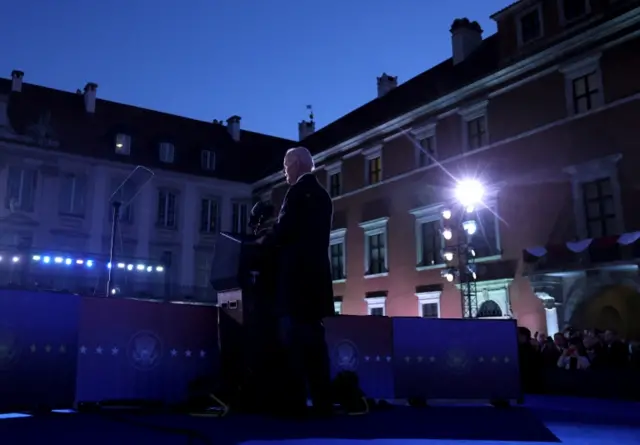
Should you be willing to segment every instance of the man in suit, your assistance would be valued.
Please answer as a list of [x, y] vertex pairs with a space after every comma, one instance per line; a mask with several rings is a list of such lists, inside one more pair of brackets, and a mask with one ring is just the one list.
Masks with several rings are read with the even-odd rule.
[[310, 153], [304, 146], [289, 149], [284, 158], [284, 170], [287, 182], [290, 186], [282, 204], [277, 221], [264, 242], [273, 243], [277, 248], [277, 270], [276, 314], [279, 319], [280, 340], [284, 350], [286, 379], [284, 388], [287, 410], [293, 414], [301, 413], [306, 410], [307, 387], [313, 403], [313, 411], [319, 415], [330, 414], [332, 407], [329, 354], [324, 336], [323, 318], [334, 315], [333, 295], [330, 263], [328, 253], [333, 212], [333, 206], [330, 196], [313, 175], [314, 163]]

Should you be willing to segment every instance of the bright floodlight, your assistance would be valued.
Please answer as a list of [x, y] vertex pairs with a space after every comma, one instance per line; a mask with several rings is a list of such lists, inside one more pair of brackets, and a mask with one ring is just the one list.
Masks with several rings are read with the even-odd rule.
[[465, 207], [470, 207], [481, 202], [484, 194], [484, 188], [481, 183], [475, 180], [465, 180], [458, 183], [456, 190], [456, 197], [459, 202]]

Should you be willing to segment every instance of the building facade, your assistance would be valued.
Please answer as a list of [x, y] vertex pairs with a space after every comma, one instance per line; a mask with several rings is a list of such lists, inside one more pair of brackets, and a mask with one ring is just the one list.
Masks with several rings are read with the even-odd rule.
[[251, 174], [235, 159], [249, 151], [284, 150], [293, 142], [241, 130], [239, 117], [230, 118], [227, 124], [200, 122], [96, 99], [97, 84], [88, 84], [84, 91], [72, 94], [23, 83], [23, 73], [15, 71], [10, 80], [2, 79], [0, 102], [0, 195], [4, 201], [0, 211], [0, 266], [3, 281], [61, 289], [102, 292], [108, 271], [113, 225], [113, 201], [122, 202], [117, 229], [113, 237], [115, 244], [114, 279], [117, 289], [150, 297], [160, 297], [208, 299], [214, 297], [209, 281], [215, 238], [219, 231], [244, 232], [252, 200]]
[[[486, 196], [476, 215], [479, 229], [473, 241], [477, 252], [479, 316], [515, 318], [533, 331], [555, 333], [567, 323], [582, 327], [616, 327], [626, 335], [639, 337], [632, 318], [640, 316], [640, 283], [635, 255], [628, 250], [603, 256], [586, 247], [600, 245], [626, 246], [640, 226], [637, 208], [638, 180], [634, 168], [640, 157], [635, 136], [640, 110], [640, 8], [636, 1], [570, 1], [544, 0], [517, 2], [491, 17], [498, 23], [498, 33], [484, 40], [478, 23], [457, 19], [452, 26], [452, 58], [401, 85], [388, 74], [378, 79], [378, 98], [301, 140], [315, 154], [317, 178], [326, 185], [334, 200], [334, 226], [329, 253], [333, 267], [336, 310], [341, 313], [397, 316], [462, 317], [462, 305], [458, 286], [441, 278], [444, 267], [441, 211], [451, 204], [457, 180], [473, 178], [485, 184]], [[256, 190], [270, 190], [273, 202], [280, 203], [286, 191], [279, 173], [255, 183]], [[552, 257], [558, 249], [549, 246], [559, 246], [568, 254]]]

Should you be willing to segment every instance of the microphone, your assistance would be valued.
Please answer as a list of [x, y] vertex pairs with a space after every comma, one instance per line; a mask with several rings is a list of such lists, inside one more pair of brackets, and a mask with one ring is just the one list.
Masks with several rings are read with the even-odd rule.
[[262, 201], [258, 201], [251, 210], [250, 215], [249, 222], [249, 226], [253, 231], [256, 236], [261, 229], [262, 229], [262, 225], [267, 221], [272, 218], [275, 211], [274, 206], [269, 202]]

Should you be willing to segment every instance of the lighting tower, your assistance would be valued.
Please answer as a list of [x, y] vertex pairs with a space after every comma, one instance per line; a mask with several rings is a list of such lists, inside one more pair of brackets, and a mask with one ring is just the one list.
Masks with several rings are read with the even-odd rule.
[[443, 256], [448, 266], [441, 274], [451, 283], [458, 277], [460, 285], [463, 318], [476, 318], [478, 310], [476, 281], [477, 273], [475, 261], [476, 253], [473, 247], [473, 236], [477, 233], [476, 206], [481, 205], [481, 201], [484, 194], [484, 189], [478, 181], [472, 180], [468, 181], [461, 181], [456, 188], [456, 200], [451, 208], [443, 210], [442, 215], [445, 222], [443, 227], [442, 234], [445, 240], [445, 247]]

